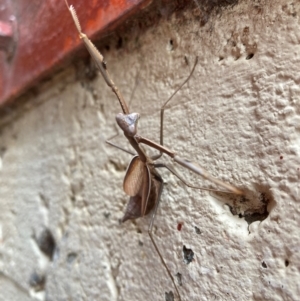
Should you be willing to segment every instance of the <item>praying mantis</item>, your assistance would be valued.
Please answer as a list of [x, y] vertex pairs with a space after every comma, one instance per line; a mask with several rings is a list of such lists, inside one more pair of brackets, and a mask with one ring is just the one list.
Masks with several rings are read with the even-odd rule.
[[[116, 117], [117, 124], [123, 131], [124, 135], [137, 154], [131, 152], [123, 149], [108, 141], [107, 143], [133, 155], [126, 172], [123, 183], [123, 188], [125, 193], [130, 196], [125, 213], [121, 221], [124, 222], [128, 220], [143, 217], [152, 212], [152, 215], [148, 230], [149, 237], [163, 265], [173, 284], [179, 300], [181, 301], [181, 297], [173, 276], [170, 270], [166, 264], [153, 236], [153, 226], [163, 188], [163, 180], [157, 170], [159, 168], [166, 168], [186, 185], [192, 188], [207, 190], [213, 190], [207, 188], [197, 187], [186, 182], [175, 170], [165, 163], [157, 162], [158, 159], [164, 154], [172, 158], [174, 162], [207, 179], [225, 189], [226, 192], [242, 195], [243, 191], [228, 183], [222, 181], [212, 176], [205, 170], [195, 163], [180, 157], [173, 151], [167, 148], [163, 144], [163, 129], [164, 111], [172, 98], [188, 81], [192, 75], [198, 62], [198, 58], [196, 58], [193, 68], [188, 77], [163, 105], [161, 109], [160, 122], [160, 142], [159, 144], [137, 134], [137, 126], [140, 115], [137, 113], [130, 113], [126, 102], [117, 87], [112, 80], [108, 71], [102, 55], [88, 38], [82, 31], [76, 12], [73, 6], [69, 6], [67, 0], [65, 0], [67, 6], [70, 12], [80, 37], [83, 41], [87, 49], [94, 61], [108, 86], [112, 89], [118, 100], [122, 110]], [[159, 151], [158, 155], [149, 157], [142, 146], [142, 143]]]

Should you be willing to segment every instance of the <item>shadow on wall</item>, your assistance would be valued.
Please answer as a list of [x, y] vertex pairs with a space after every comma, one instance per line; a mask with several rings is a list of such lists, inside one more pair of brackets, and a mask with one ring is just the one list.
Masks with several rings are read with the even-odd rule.
[[229, 6], [233, 6], [238, 3], [238, 0], [194, 0], [194, 1], [199, 9], [200, 13], [200, 25], [203, 26], [207, 23], [213, 11], [216, 11], [217, 14], [221, 13], [223, 8]]

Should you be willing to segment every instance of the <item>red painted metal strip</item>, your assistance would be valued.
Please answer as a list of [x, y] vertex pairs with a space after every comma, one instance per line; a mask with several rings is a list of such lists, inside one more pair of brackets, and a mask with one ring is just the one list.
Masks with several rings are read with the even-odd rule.
[[[0, 0], [0, 7], [2, 1], [6, 5], [12, 5], [9, 15], [4, 16], [0, 14], [0, 21], [4, 22], [14, 20], [17, 25], [14, 37], [15, 43], [15, 48], [14, 53], [9, 60], [8, 55], [4, 51], [0, 51], [0, 106], [12, 100], [26, 90], [31, 87], [44, 77], [76, 49], [81, 42], [78, 37], [77, 32], [69, 12], [65, 4], [64, 0], [20, 0], [16, 1], [6, 0]], [[92, 36], [108, 29], [113, 29], [117, 24], [142, 7], [148, 4], [152, 0], [69, 0], [69, 4], [72, 4], [76, 10], [84, 32], [89, 36]]]

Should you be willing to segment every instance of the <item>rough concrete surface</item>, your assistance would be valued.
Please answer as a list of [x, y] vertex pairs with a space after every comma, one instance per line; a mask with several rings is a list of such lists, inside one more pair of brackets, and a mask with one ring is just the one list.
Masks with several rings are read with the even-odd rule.
[[[141, 113], [140, 134], [159, 142], [159, 108], [190, 73], [195, 57], [199, 55], [199, 62], [191, 79], [174, 98], [165, 113], [164, 144], [184, 157], [197, 162], [215, 176], [246, 191], [245, 197], [190, 189], [166, 170], [159, 169], [165, 183], [154, 229], [154, 236], [168, 267], [178, 283], [182, 300], [273, 300], [300, 300], [300, 209], [299, 205], [300, 145], [300, 1], [241, 1], [237, 4], [216, 9], [202, 25], [196, 5], [161, 20], [132, 40], [129, 35], [121, 47], [110, 46], [102, 49], [112, 77], [127, 100], [131, 100], [130, 110]], [[114, 115], [121, 111], [117, 100], [100, 75], [93, 79], [82, 76], [84, 68], [73, 64], [39, 87], [19, 113], [1, 123], [0, 131], [0, 300], [11, 301], [44, 300], [119, 300], [172, 300], [170, 290], [174, 292], [174, 300], [179, 300], [147, 234], [150, 216], [119, 225], [129, 197], [122, 191], [122, 181], [131, 155], [105, 144], [105, 140], [118, 133]], [[194, 176], [177, 166], [178, 172], [197, 185], [219, 189], [215, 185]], [[124, 137], [120, 134], [113, 142], [125, 148], [130, 148]], [[184, 246], [194, 252], [194, 257], [189, 264], [183, 253]]]

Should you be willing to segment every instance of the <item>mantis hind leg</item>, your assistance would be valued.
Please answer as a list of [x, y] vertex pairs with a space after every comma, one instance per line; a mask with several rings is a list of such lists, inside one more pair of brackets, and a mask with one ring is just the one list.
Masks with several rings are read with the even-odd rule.
[[163, 188], [163, 181], [161, 177], [157, 175], [156, 180], [156, 182], [158, 186], [158, 191], [156, 203], [152, 214], [151, 219], [148, 230], [148, 233], [152, 243], [160, 259], [174, 286], [176, 292], [178, 296], [178, 300], [181, 301], [181, 297], [178, 289], [173, 276], [166, 263], [154, 239], [153, 232], [153, 227], [155, 219], [159, 205], [162, 192]]
[[[198, 55], [195, 60], [195, 62], [191, 71], [189, 75], [184, 81], [173, 93], [167, 100], [163, 105], [160, 110], [160, 145], [164, 146], [163, 141], [163, 130], [164, 116], [164, 112], [167, 107], [168, 104], [171, 100], [178, 92], [178, 91], [182, 89], [182, 88], [190, 79], [193, 74], [195, 69], [198, 62]], [[152, 160], [156, 160], [160, 158], [162, 156], [162, 152], [159, 153], [159, 154], [152, 157]]]

